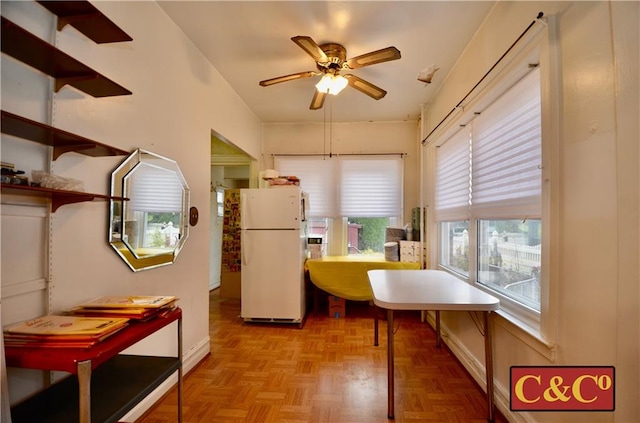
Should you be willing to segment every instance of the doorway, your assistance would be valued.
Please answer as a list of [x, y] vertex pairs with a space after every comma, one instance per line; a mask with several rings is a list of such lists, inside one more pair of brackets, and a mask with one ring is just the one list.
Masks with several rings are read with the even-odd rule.
[[225, 191], [231, 189], [249, 188], [254, 160], [243, 151], [235, 146], [221, 135], [212, 130], [211, 141], [211, 163], [210, 198], [211, 204], [210, 229], [210, 262], [209, 291], [218, 288], [221, 282], [222, 262], [222, 248], [224, 209], [223, 199]]

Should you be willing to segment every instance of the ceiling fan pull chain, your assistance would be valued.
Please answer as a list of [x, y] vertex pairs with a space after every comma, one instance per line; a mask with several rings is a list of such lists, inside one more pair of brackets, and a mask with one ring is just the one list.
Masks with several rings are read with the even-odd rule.
[[326, 116], [327, 118], [327, 110], [326, 107], [323, 111], [323, 120], [324, 118], [323, 125], [323, 157], [327, 156], [326, 155], [326, 139], [327, 125], [326, 120], [327, 122]]
[[332, 155], [332, 141], [333, 137], [332, 133], [333, 128], [332, 107], [333, 100], [330, 96], [329, 101], [329, 124], [330, 122], [329, 129], [329, 141], [330, 151], [329, 156], [331, 159]]

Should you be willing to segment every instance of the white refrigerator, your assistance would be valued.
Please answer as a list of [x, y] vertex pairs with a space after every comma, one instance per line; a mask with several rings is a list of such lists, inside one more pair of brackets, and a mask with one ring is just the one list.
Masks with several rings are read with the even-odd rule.
[[283, 186], [279, 187], [252, 189], [242, 189], [240, 198], [241, 252], [241, 318], [249, 322], [298, 323], [301, 327], [305, 316], [306, 306], [304, 271], [307, 240], [305, 215], [307, 201], [305, 195], [298, 186]]

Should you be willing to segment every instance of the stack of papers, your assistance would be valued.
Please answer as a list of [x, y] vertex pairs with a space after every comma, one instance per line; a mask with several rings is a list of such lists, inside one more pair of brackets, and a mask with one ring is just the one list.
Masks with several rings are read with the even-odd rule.
[[4, 328], [4, 344], [8, 347], [39, 347], [62, 348], [88, 348], [105, 339], [124, 327], [131, 321], [146, 321], [169, 312], [176, 307], [177, 298], [173, 296], [105, 296], [86, 302], [66, 311], [63, 315], [48, 315], [29, 320]]
[[76, 348], [82, 348], [89, 347], [101, 341], [126, 326], [128, 318], [115, 318], [72, 316], [46, 315], [10, 326], [4, 329], [4, 340], [5, 346], [31, 347]]
[[87, 316], [114, 317], [124, 317], [135, 320], [148, 320], [161, 314], [173, 309], [177, 300], [176, 296], [107, 296], [97, 298], [79, 305], [71, 310], [67, 310], [67, 314]]

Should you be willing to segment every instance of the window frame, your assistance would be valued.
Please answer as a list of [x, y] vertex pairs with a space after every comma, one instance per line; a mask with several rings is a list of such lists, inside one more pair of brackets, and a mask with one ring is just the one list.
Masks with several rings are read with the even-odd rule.
[[[559, 174], [559, 97], [560, 77], [555, 19], [548, 17], [546, 24], [530, 35], [504, 65], [497, 68], [494, 75], [471, 96], [466, 104], [459, 104], [443, 123], [442, 127], [430, 133], [423, 145], [427, 147], [422, 155], [428, 167], [426, 182], [432, 191], [427, 190], [426, 201], [435, 204], [435, 192], [436, 178], [435, 171], [436, 159], [435, 148], [438, 142], [452, 136], [460, 127], [465, 125], [473, 119], [473, 108], [489, 105], [507, 89], [500, 90], [501, 85], [509, 84], [509, 80], [517, 77], [517, 70], [527, 66], [532, 57], [536, 57], [540, 73], [541, 113], [542, 185], [540, 222], [542, 226], [541, 246], [540, 311], [535, 310], [477, 282], [476, 278], [478, 266], [478, 223], [477, 216], [470, 215], [468, 222], [469, 242], [475, 251], [469, 258], [469, 278], [440, 265], [441, 226], [434, 213], [430, 215], [428, 231], [432, 235], [428, 241], [431, 251], [430, 256], [435, 268], [446, 271], [500, 299], [502, 307], [496, 312], [521, 331], [513, 331], [519, 337], [523, 332], [536, 339], [539, 351], [546, 356], [550, 356], [556, 335], [558, 283], [558, 258], [553, 249], [559, 240], [555, 227], [559, 223], [558, 198], [559, 192], [554, 178]], [[509, 219], [508, 215], [494, 217], [496, 219]], [[483, 215], [484, 220], [491, 219]]]
[[[333, 168], [332, 177], [333, 198], [327, 201], [334, 207], [333, 216], [322, 216], [310, 212], [309, 217], [324, 218], [328, 220], [328, 235], [329, 239], [325, 250], [328, 255], [348, 255], [348, 217], [366, 217], [364, 216], [344, 216], [341, 209], [342, 179], [341, 169], [343, 160], [360, 160], [365, 161], [386, 159], [398, 161], [398, 178], [397, 182], [399, 190], [397, 216], [387, 216], [391, 225], [398, 222], [402, 222], [404, 210], [404, 154], [391, 154], [352, 154], [336, 155], [328, 158], [323, 155], [297, 155], [293, 157], [288, 155], [280, 156], [274, 155], [274, 167], [280, 171], [279, 160], [293, 160], [308, 161], [310, 165], [314, 161], [324, 161], [332, 160]], [[304, 190], [305, 178], [303, 174], [299, 176], [301, 180], [301, 186]], [[311, 209], [313, 209], [314, 200], [310, 198]]]

